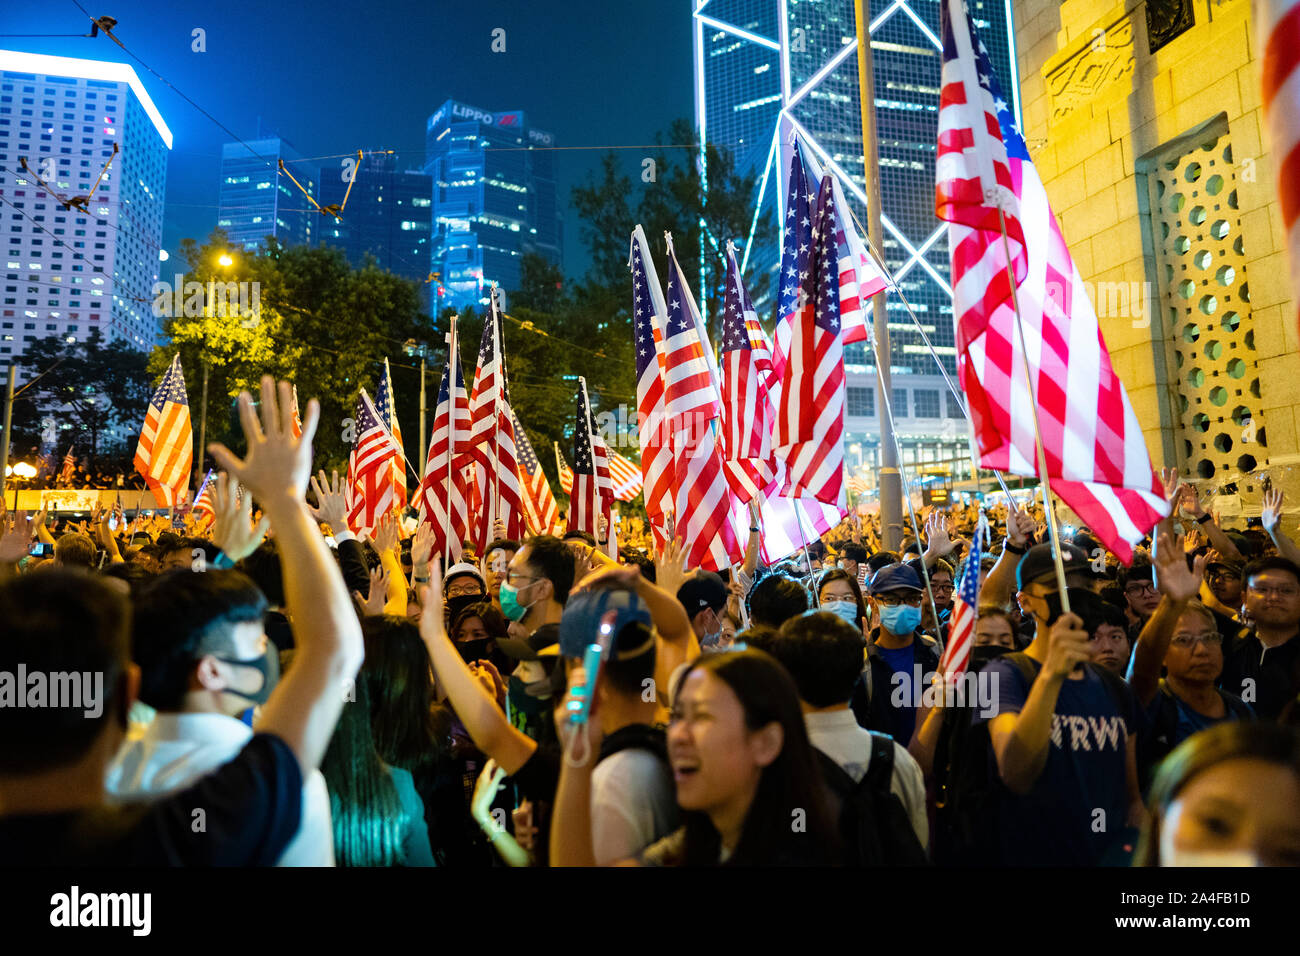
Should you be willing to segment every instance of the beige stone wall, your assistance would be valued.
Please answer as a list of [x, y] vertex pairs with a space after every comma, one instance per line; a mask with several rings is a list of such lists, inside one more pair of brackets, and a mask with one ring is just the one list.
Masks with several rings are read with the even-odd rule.
[[[1297, 417], [1300, 412], [1300, 363], [1295, 301], [1289, 285], [1282, 221], [1274, 185], [1274, 164], [1261, 137], [1266, 131], [1260, 101], [1258, 56], [1249, 0], [1196, 0], [1196, 25], [1151, 55], [1148, 51], [1144, 6], [1129, 0], [1107, 9], [1105, 0], [1017, 0], [1013, 2], [1025, 138], [1083, 278], [1093, 282], [1152, 282], [1152, 307], [1160, 307], [1152, 265], [1145, 257], [1139, 203], [1146, 186], [1136, 171], [1137, 158], [1225, 111], [1236, 171], [1261, 390], [1259, 405], [1267, 432], [1269, 458], [1274, 461], [1298, 454]], [[1157, 383], [1162, 327], [1157, 311], [1150, 326], [1128, 317], [1102, 316], [1102, 328], [1116, 368], [1125, 383], [1157, 467], [1173, 444], [1169, 422], [1176, 383]]]

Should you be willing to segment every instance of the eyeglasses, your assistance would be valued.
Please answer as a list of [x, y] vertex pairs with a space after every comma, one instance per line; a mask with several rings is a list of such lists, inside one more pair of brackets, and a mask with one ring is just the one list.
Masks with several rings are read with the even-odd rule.
[[1171, 646], [1183, 649], [1188, 649], [1199, 643], [1209, 647], [1221, 646], [1222, 642], [1222, 635], [1217, 632], [1192, 635], [1177, 635], [1171, 641]]
[[905, 604], [912, 607], [920, 607], [922, 603], [922, 595], [918, 593], [916, 594], [901, 595], [895, 594], [883, 594], [876, 597], [877, 602], [883, 606], [889, 607], [893, 607]]
[[512, 586], [517, 586], [518, 582], [523, 581], [533, 581], [538, 580], [536, 576], [525, 575], [512, 571], [507, 571], [506, 578], [506, 583]]
[[1288, 599], [1292, 599], [1296, 597], [1299, 592], [1293, 587], [1262, 587], [1255, 585], [1249, 585], [1250, 590], [1262, 596], [1275, 596]]
[[1156, 593], [1156, 587], [1150, 582], [1137, 582], [1129, 585], [1125, 588], [1125, 593], [1135, 596], [1140, 595], [1152, 594]]
[[932, 582], [932, 587], [934, 591], [947, 594], [951, 593], [955, 590], [955, 586], [952, 584], [936, 584]]

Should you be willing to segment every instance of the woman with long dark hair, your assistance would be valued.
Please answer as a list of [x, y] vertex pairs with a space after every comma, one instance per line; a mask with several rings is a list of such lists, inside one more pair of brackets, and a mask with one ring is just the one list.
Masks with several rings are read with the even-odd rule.
[[867, 631], [868, 612], [859, 581], [846, 570], [839, 568], [831, 568], [821, 573], [817, 582], [819, 605], [821, 610], [833, 613], [853, 626], [865, 635]]
[[374, 745], [370, 695], [367, 681], [363, 677], [354, 684], [354, 700], [349, 700], [344, 706], [320, 768], [329, 790], [336, 859], [338, 866], [435, 866], [423, 817], [423, 807], [409, 772], [384, 763]]
[[[763, 651], [747, 649], [709, 654], [696, 659], [678, 680], [666, 742], [684, 826], [646, 849], [635, 861], [643, 865], [734, 866], [833, 865], [843, 861], [830, 797], [824, 785], [809, 742], [794, 682], [780, 664]], [[551, 837], [552, 865], [591, 865], [590, 766], [566, 766], [561, 777]]]
[[1224, 866], [1239, 865], [1300, 866], [1300, 733], [1291, 727], [1259, 722], [1226, 721], [1190, 736], [1161, 763], [1151, 788], [1149, 811], [1133, 861], [1136, 866]]
[[423, 816], [433, 853], [440, 866], [490, 866], [494, 856], [470, 815], [467, 790], [477, 775], [464, 767], [462, 748], [453, 738], [454, 719], [448, 708], [434, 701], [434, 686], [427, 653], [415, 621], [399, 616], [368, 617], [362, 624], [367, 656], [360, 676], [368, 685], [374, 741], [381, 758], [391, 765], [409, 772], [423, 804]]

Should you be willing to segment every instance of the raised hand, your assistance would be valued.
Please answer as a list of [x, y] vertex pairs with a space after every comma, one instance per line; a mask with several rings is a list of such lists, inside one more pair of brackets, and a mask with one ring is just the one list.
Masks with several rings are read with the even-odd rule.
[[1008, 541], [1015, 547], [1025, 547], [1029, 536], [1035, 529], [1035, 522], [1028, 512], [1023, 508], [1017, 506], [1014, 511], [1009, 512], [1007, 519], [1007, 529], [1006, 536]]
[[311, 488], [317, 500], [316, 508], [308, 506], [308, 511], [317, 522], [328, 524], [332, 533], [336, 535], [347, 530], [347, 509], [345, 484], [336, 470], [332, 472], [332, 482], [326, 475], [322, 468], [317, 475], [310, 478]]
[[398, 525], [392, 514], [387, 514], [380, 517], [374, 532], [373, 544], [377, 552], [382, 555], [388, 552], [396, 553], [399, 541]]
[[237, 481], [223, 471], [214, 476], [210, 488], [214, 516], [212, 532], [212, 540], [232, 561], [237, 562], [255, 551], [265, 537], [270, 522], [264, 514], [254, 526], [252, 519], [252, 504], [251, 495], [238, 496], [237, 491]]
[[675, 539], [669, 538], [665, 544], [663, 551], [656, 556], [656, 585], [675, 595], [688, 576], [685, 564], [687, 556], [683, 544]]
[[1261, 522], [1266, 532], [1271, 536], [1278, 529], [1282, 514], [1283, 492], [1275, 487], [1264, 492], [1262, 503]]
[[11, 564], [19, 561], [28, 554], [32, 543], [36, 535], [35, 520], [29, 519], [25, 509], [4, 515], [0, 522], [0, 563]]
[[208, 449], [220, 467], [232, 475], [254, 495], [266, 510], [289, 502], [297, 503], [303, 500], [309, 477], [312, 453], [311, 443], [319, 421], [319, 403], [314, 399], [309, 401], [302, 419], [302, 436], [294, 438], [292, 388], [288, 382], [280, 382], [277, 397], [275, 384], [270, 376], [263, 376], [261, 384], [261, 416], [260, 423], [249, 392], [241, 392], [238, 401], [239, 416], [247, 443], [247, 454], [242, 460], [221, 443], [212, 443]]
[[1199, 593], [1208, 556], [1203, 554], [1195, 559], [1193, 566], [1189, 569], [1181, 537], [1162, 530], [1156, 537], [1156, 547], [1153, 556], [1153, 567], [1157, 589], [1174, 601], [1184, 602], [1195, 598]]
[[417, 528], [412, 538], [411, 557], [413, 570], [427, 569], [432, 553], [434, 538], [431, 527], [426, 523], [421, 523]]
[[360, 592], [353, 591], [353, 595], [360, 604], [365, 616], [383, 616], [390, 572], [381, 566], [371, 570], [369, 574], [370, 582], [368, 595], [363, 598]]

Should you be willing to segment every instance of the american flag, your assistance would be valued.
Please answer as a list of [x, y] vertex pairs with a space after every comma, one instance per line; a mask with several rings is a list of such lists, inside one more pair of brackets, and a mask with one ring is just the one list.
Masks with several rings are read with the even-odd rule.
[[630, 502], [642, 493], [643, 487], [642, 471], [639, 465], [616, 452], [609, 450], [609, 470], [615, 498], [619, 501]]
[[179, 352], [150, 401], [134, 458], [135, 467], [144, 476], [160, 507], [174, 507], [188, 486], [193, 465], [193, 432]]
[[638, 434], [645, 493], [644, 500], [648, 520], [657, 546], [662, 548], [666, 540], [667, 519], [673, 510], [674, 471], [671, 438], [664, 398], [665, 356], [662, 347], [667, 310], [643, 229], [638, 224], [633, 232], [630, 261], [633, 283], [633, 326], [636, 354], [638, 410]]
[[843, 454], [845, 383], [839, 307], [838, 257], [834, 238], [837, 227], [832, 176], [823, 177], [813, 217], [810, 256], [796, 250], [800, 287], [791, 330], [791, 342], [777, 410], [775, 439], [779, 456], [784, 460], [787, 470], [783, 492], [794, 497], [811, 496], [826, 504], [840, 505], [845, 497]]
[[518, 468], [528, 529], [533, 534], [542, 535], [550, 533], [558, 519], [558, 506], [547, 479], [524, 428], [512, 409], [511, 414], [518, 455]]
[[[1035, 414], [1040, 425], [1052, 488], [1107, 547], [1129, 564], [1133, 546], [1168, 510], [1133, 409], [1111, 363], [1094, 310], [982, 44], [959, 0], [945, 0], [942, 10], [944, 50], [937, 159], [937, 213], [949, 223], [959, 377], [965, 392], [984, 467], [1025, 475], [1036, 475]], [[1036, 409], [1027, 386], [997, 206], [1003, 205], [1029, 364], [1037, 400]]]
[[1300, 56], [1300, 2], [1296, 0], [1260, 0], [1254, 8], [1258, 37], [1257, 49], [1263, 51], [1262, 76], [1262, 100], [1268, 125], [1284, 227], [1286, 231], [1293, 292], [1300, 292]]
[[572, 497], [573, 479], [573, 473], [564, 459], [557, 443], [553, 443], [556, 459], [558, 479], [563, 493]]
[[978, 601], [980, 562], [984, 536], [988, 533], [985, 521], [982, 517], [973, 537], [971, 550], [966, 559], [959, 586], [954, 593], [948, 640], [939, 661], [938, 672], [949, 677], [960, 675], [967, 669], [973, 645], [976, 620], [978, 615]]
[[[755, 310], [744, 286], [732, 244], [728, 243], [727, 253], [729, 266], [724, 309], [722, 351], [722, 411], [721, 420], [725, 468], [731, 490], [739, 502], [746, 503], [770, 487], [777, 472], [772, 442], [772, 428], [775, 412], [770, 400], [766, 375], [760, 367], [761, 348], [766, 345], [765, 338], [760, 340], [760, 349], [755, 348], [749, 322], [757, 322]], [[769, 355], [766, 366], [772, 367]]]
[[212, 503], [210, 491], [210, 484], [214, 471], [209, 469], [200, 487], [193, 506], [193, 511], [197, 520], [201, 521], [205, 519], [215, 520], [215, 513]]
[[59, 481], [66, 485], [71, 483], [75, 475], [75, 457], [73, 453], [75, 446], [70, 446], [62, 461], [59, 477]]
[[472, 426], [469, 443], [474, 463], [474, 484], [471, 537], [481, 554], [493, 537], [493, 523], [500, 519], [505, 525], [507, 538], [519, 539], [525, 531], [523, 494], [519, 485], [516, 442], [510, 410], [498, 298], [494, 288], [489, 313], [484, 324], [473, 387], [469, 403]]
[[573, 482], [567, 521], [567, 529], [587, 532], [600, 539], [600, 517], [606, 518], [606, 526], [612, 529], [613, 490], [609, 480], [608, 463], [604, 462], [604, 476], [601, 475], [601, 452], [598, 446], [603, 444], [595, 434], [585, 380], [580, 378], [577, 396], [574, 429], [574, 453]]
[[[869, 299], [886, 288], [887, 282], [876, 262], [868, 253], [866, 245], [854, 225], [851, 214], [851, 207], [845, 198], [840, 180], [833, 178], [833, 198], [839, 218], [835, 235], [840, 274], [839, 292], [842, 336], [845, 345], [870, 339], [871, 316], [869, 310]], [[820, 182], [824, 174], [831, 171], [819, 165], [812, 150], [802, 154], [813, 182]]]
[[[405, 508], [407, 501], [407, 490], [405, 476], [406, 463], [402, 437], [397, 418], [389, 361], [385, 358], [383, 376], [378, 384], [375, 399], [376, 410], [388, 428], [398, 449], [400, 457], [390, 465], [397, 508]], [[300, 429], [300, 422], [295, 421], [295, 427]], [[297, 411], [295, 394], [295, 418]]]
[[723, 465], [721, 436], [715, 422], [720, 416], [720, 393], [706, 356], [712, 350], [702, 335], [698, 312], [668, 236], [669, 276], [666, 295], [668, 312], [665, 344], [665, 403], [672, 433], [676, 531], [685, 548], [687, 566], [719, 571], [742, 559], [744, 543], [738, 538], [733, 518], [733, 500]]
[[354, 423], [356, 439], [349, 457], [346, 483], [348, 491], [348, 523], [351, 529], [359, 534], [372, 531], [382, 517], [394, 510], [396, 499], [391, 464], [399, 458], [399, 451], [381, 415], [363, 387], [360, 391]]
[[456, 462], [461, 448], [467, 447], [471, 428], [468, 400], [453, 332], [450, 341], [448, 365], [441, 382], [423, 477], [417, 493], [418, 521], [429, 524], [434, 536], [433, 554], [442, 555], [447, 563], [459, 561], [462, 551], [462, 543], [468, 529], [467, 470]]

